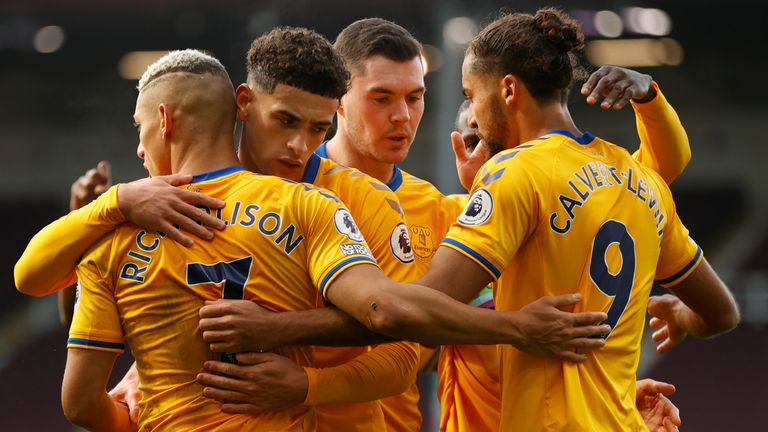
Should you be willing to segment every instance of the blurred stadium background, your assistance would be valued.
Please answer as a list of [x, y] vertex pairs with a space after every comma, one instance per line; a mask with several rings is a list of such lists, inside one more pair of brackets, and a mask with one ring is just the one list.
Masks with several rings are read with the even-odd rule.
[[[459, 192], [448, 137], [460, 99], [460, 63], [467, 40], [502, 7], [531, 12], [547, 3], [527, 1], [345, 0], [220, 1], [144, 0], [3, 0], [0, 4], [0, 218], [9, 244], [0, 251], [0, 410], [4, 430], [73, 431], [61, 413], [59, 391], [66, 353], [66, 333], [58, 323], [55, 298], [31, 299], [14, 291], [12, 268], [30, 237], [41, 227], [67, 211], [70, 183], [103, 158], [112, 162], [115, 182], [132, 180], [145, 175], [135, 156], [137, 137], [132, 125], [136, 79], [147, 64], [168, 49], [197, 48], [213, 52], [227, 67], [235, 84], [245, 80], [244, 58], [251, 39], [279, 24], [312, 27], [332, 40], [341, 29], [356, 19], [373, 16], [391, 19], [409, 29], [424, 43], [427, 66], [427, 109], [405, 169], [437, 184], [445, 193]], [[672, 399], [681, 408], [684, 431], [765, 430], [768, 419], [764, 389], [768, 387], [768, 186], [768, 146], [764, 130], [768, 114], [768, 88], [765, 84], [768, 5], [759, 1], [586, 1], [557, 3], [581, 21], [589, 39], [583, 62], [593, 68], [603, 63], [631, 66], [655, 77], [688, 131], [693, 154], [691, 164], [672, 187], [681, 214], [708, 257], [733, 290], [742, 309], [743, 323], [735, 332], [714, 341], [686, 340], [679, 348], [660, 356], [644, 348], [640, 374], [675, 383], [679, 391]], [[575, 119], [582, 129], [634, 149], [638, 143], [632, 111], [608, 112], [587, 105], [574, 93], [571, 107]], [[124, 360], [115, 374], [128, 366]]]

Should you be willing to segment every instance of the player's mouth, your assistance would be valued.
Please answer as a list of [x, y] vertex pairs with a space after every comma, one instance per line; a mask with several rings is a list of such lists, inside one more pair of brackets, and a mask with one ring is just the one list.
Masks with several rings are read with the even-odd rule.
[[411, 136], [406, 133], [395, 133], [397, 134], [392, 134], [385, 137], [390, 142], [400, 146], [406, 145], [410, 142]]
[[304, 163], [300, 159], [296, 159], [288, 157], [282, 157], [277, 160], [278, 164], [278, 168], [283, 175], [285, 176], [286, 173], [290, 173], [294, 176], [300, 176], [304, 168]]

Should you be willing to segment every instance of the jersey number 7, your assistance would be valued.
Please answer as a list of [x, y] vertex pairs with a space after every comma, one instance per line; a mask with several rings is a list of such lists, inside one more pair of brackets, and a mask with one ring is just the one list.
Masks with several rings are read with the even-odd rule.
[[[213, 284], [223, 283], [222, 298], [227, 299], [244, 299], [244, 289], [249, 276], [253, 261], [253, 257], [249, 256], [226, 262], [220, 262], [213, 264], [191, 263], [187, 264], [187, 285], [191, 286], [193, 285], [214, 283]], [[238, 364], [234, 354], [230, 353], [220, 353], [220, 360], [230, 363]]]
[[187, 264], [187, 285], [194, 285], [210, 283], [217, 284], [223, 282], [222, 298], [227, 299], [243, 299], [245, 284], [248, 279], [253, 260], [253, 257], [249, 256], [226, 262], [220, 262], [213, 264], [209, 264], [193, 263]]

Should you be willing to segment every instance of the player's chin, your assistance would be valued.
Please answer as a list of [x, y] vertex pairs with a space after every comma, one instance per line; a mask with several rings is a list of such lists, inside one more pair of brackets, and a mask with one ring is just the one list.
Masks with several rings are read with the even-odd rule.
[[293, 165], [279, 162], [274, 165], [274, 167], [272, 175], [295, 181], [300, 181], [303, 174], [304, 168], [303, 166]]
[[399, 164], [403, 162], [407, 158], [410, 146], [401, 147], [393, 149], [389, 149], [383, 153], [381, 158], [383, 162], [391, 164]]

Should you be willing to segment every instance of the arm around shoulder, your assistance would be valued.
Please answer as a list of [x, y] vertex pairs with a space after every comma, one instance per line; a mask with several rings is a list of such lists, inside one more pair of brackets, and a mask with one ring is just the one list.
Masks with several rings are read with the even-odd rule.
[[84, 207], [73, 211], [45, 227], [32, 238], [14, 268], [14, 276], [17, 290], [25, 294], [37, 296], [44, 296], [68, 287], [76, 281], [75, 268], [80, 258], [90, 246], [105, 234], [115, 229], [124, 219], [117, 205], [117, 186], [113, 186], [99, 198]]

